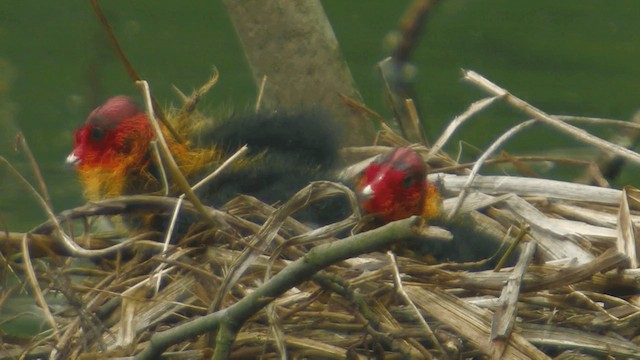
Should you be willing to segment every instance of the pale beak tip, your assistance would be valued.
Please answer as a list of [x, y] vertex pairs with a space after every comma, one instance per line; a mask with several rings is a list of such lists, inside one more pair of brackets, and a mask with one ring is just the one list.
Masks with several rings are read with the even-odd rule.
[[358, 197], [361, 201], [366, 200], [372, 197], [374, 193], [373, 189], [371, 185], [367, 185], [359, 191], [357, 193]]
[[71, 152], [67, 157], [65, 161], [65, 162], [67, 165], [76, 166], [80, 163], [80, 160], [78, 156], [76, 156], [74, 152]]

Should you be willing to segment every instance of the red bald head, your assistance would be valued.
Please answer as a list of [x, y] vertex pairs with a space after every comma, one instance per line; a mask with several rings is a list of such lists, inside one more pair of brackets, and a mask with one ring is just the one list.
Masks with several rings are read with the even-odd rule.
[[356, 191], [363, 209], [367, 214], [372, 214], [385, 223], [405, 218], [414, 215], [421, 215], [423, 211], [427, 189], [426, 166], [419, 154], [408, 148], [397, 148], [374, 161], [364, 170], [356, 187]]
[[90, 167], [111, 167], [122, 161], [125, 156], [128, 164], [141, 164], [144, 160], [147, 148], [153, 136], [152, 130], [144, 112], [131, 98], [124, 96], [116, 96], [108, 100], [102, 105], [93, 110], [87, 118], [84, 125], [75, 131], [74, 140], [74, 149], [67, 158], [67, 163], [77, 165], [79, 169]]

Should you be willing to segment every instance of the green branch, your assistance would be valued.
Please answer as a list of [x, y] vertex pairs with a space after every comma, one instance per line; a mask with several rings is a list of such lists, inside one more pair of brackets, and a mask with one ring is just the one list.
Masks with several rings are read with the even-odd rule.
[[391, 223], [377, 229], [356, 235], [331, 243], [318, 246], [314, 248], [303, 257], [290, 264], [268, 281], [243, 299], [225, 309], [196, 319], [160, 333], [156, 333], [151, 337], [149, 346], [136, 356], [137, 360], [156, 359], [170, 346], [202, 334], [223, 328], [224, 332], [219, 334], [214, 359], [223, 359], [227, 358], [236, 334], [244, 322], [276, 298], [288, 290], [311, 278], [317, 272], [331, 265], [344, 260], [384, 248], [397, 241], [409, 238], [417, 235], [419, 218], [413, 217], [407, 219]]

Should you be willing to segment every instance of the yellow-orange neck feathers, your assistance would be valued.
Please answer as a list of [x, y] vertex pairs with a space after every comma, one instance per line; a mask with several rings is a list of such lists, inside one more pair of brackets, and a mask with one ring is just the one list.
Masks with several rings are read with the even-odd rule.
[[[151, 153], [150, 145], [154, 135], [147, 116], [130, 98], [119, 96], [110, 99], [91, 113], [83, 126], [75, 131], [74, 148], [67, 161], [77, 165], [78, 173], [88, 199], [94, 200], [126, 194], [156, 192], [162, 189]], [[190, 144], [178, 143], [163, 126], [163, 132], [171, 152], [185, 176], [190, 178], [219, 161], [219, 156], [213, 149], [207, 148], [203, 149], [191, 148]], [[189, 138], [190, 126], [179, 126], [178, 128], [184, 138]]]

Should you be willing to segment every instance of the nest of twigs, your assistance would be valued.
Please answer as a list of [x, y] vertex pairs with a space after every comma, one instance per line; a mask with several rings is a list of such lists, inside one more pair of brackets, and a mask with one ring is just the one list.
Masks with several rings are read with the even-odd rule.
[[[497, 140], [471, 168], [432, 173], [428, 178], [439, 185], [444, 200], [442, 216], [425, 222], [419, 218], [404, 219], [372, 230], [350, 233], [362, 221], [355, 206], [353, 216], [316, 230], [289, 217], [324, 196], [342, 196], [353, 203], [353, 193], [343, 185], [327, 182], [313, 183], [280, 206], [273, 207], [241, 195], [221, 209], [206, 208], [206, 216], [188, 201], [158, 196], [137, 196], [107, 200], [68, 210], [28, 234], [4, 233], [5, 269], [30, 279], [29, 294], [35, 298], [47, 326], [40, 334], [28, 340], [3, 338], [1, 358], [160, 358], [305, 358], [451, 358], [539, 359], [550, 358], [640, 358], [638, 292], [640, 285], [634, 233], [639, 209], [635, 189], [618, 190], [543, 179], [499, 176], [475, 176], [482, 165], [505, 141], [532, 122], [544, 122], [593, 145], [634, 162], [640, 162], [639, 154], [592, 136], [517, 99], [471, 71], [465, 76], [495, 96], [475, 103], [459, 117], [432, 147], [414, 146], [434, 169], [457, 165], [440, 151], [457, 126], [479, 110], [501, 98], [535, 118], [519, 125]], [[166, 246], [164, 234], [111, 235], [76, 229], [79, 222], [151, 212], [171, 215], [179, 205], [180, 215], [202, 220], [187, 230], [176, 231]], [[512, 268], [499, 263], [491, 270], [483, 259], [470, 263], [428, 262], [410, 252], [397, 251], [400, 240], [412, 237], [428, 243], [459, 241], [470, 246], [482, 241], [505, 245], [495, 256], [509, 258]], [[392, 145], [407, 145], [387, 128], [384, 139]], [[378, 147], [353, 150], [363, 152], [384, 150]], [[450, 231], [467, 238], [452, 240]], [[22, 257], [10, 256], [18, 247]], [[76, 230], [66, 228], [75, 222]]]

